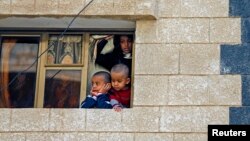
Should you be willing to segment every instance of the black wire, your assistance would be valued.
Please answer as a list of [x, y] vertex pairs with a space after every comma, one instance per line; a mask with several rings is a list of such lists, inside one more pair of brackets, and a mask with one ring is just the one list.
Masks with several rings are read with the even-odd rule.
[[[37, 63], [38, 59], [45, 53], [53, 46], [55, 42], [52, 42], [52, 44], [50, 44], [50, 46], [38, 56], [34, 62], [28, 67], [22, 71], [17, 74], [8, 84], [6, 87], [2, 87], [0, 90], [1, 93], [4, 89], [5, 89], [9, 87], [16, 79], [19, 76], [23, 73], [29, 70], [33, 65]], [[64, 36], [64, 35], [68, 30], [78, 16], [91, 4], [94, 0], [92, 0], [80, 10], [77, 15], [75, 15], [71, 21], [65, 29], [57, 38], [57, 42], [60, 41], [58, 40]], [[60, 73], [60, 70], [59, 71]]]

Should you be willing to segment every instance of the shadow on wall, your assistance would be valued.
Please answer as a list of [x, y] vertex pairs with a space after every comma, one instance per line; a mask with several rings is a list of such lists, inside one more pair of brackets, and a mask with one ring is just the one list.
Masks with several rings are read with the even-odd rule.
[[220, 73], [223, 74], [240, 74], [242, 78], [242, 107], [230, 107], [230, 112], [229, 110], [230, 116], [230, 124], [250, 124], [250, 69], [250, 1], [248, 0], [230, 0], [229, 7], [229, 13], [231, 17], [241, 17], [241, 40], [242, 44], [236, 45], [221, 45], [221, 62], [220, 67], [221, 65]]

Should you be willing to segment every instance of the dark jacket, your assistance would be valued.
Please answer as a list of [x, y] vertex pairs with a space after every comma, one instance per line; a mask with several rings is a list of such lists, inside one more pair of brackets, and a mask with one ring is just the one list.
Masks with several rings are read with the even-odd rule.
[[96, 97], [94, 96], [90, 96], [90, 95], [86, 97], [86, 98], [81, 104], [81, 108], [96, 108], [94, 107], [98, 108], [107, 109], [111, 109], [112, 107], [112, 105], [110, 103], [109, 94], [101, 94]]

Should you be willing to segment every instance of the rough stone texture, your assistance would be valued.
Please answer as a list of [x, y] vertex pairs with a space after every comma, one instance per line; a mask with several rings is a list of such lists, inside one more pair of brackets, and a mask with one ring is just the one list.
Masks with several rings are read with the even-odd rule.
[[47, 109], [12, 109], [12, 114], [10, 130], [13, 131], [48, 131], [49, 129], [49, 110]]
[[[110, 15], [114, 14], [114, 0], [105, 0], [105, 2], [102, 1], [104, 0], [94, 0], [86, 9], [84, 12], [85, 15]], [[87, 5], [90, 1], [91, 0], [85, 0], [85, 4]]]
[[35, 0], [11, 0], [11, 14], [21, 15], [25, 14], [23, 15], [33, 15], [35, 12]]
[[169, 133], [137, 133], [135, 136], [135, 141], [174, 141], [173, 134]]
[[40, 133], [36, 133], [32, 132], [34, 133], [29, 132], [25, 134], [26, 140], [27, 141], [48, 141], [48, 137], [49, 133], [43, 133], [45, 132]]
[[228, 16], [229, 6], [229, 0], [182, 0], [181, 11], [181, 17], [226, 17]]
[[134, 138], [134, 134], [132, 133], [100, 133], [99, 137], [99, 141], [135, 141], [133, 140]]
[[121, 0], [114, 0], [114, 14], [119, 15], [134, 15], [135, 11], [135, 0], [125, 0], [127, 1]]
[[213, 43], [241, 43], [241, 23], [240, 18], [215, 18], [210, 20], [210, 42]]
[[[209, 19], [201, 18], [169, 18], [165, 19], [160, 19], [156, 21], [144, 21], [144, 20], [136, 22], [136, 38], [136, 43], [208, 43], [209, 41]], [[144, 34], [146, 33], [151, 33], [149, 34]]]
[[122, 115], [120, 111], [120, 113], [110, 109], [88, 109], [86, 115], [87, 113], [86, 126], [86, 131], [121, 131], [122, 129]]
[[0, 133], [0, 141], [26, 141], [25, 138], [25, 134], [23, 133]]
[[208, 88], [207, 76], [170, 76], [169, 79], [169, 95], [168, 97], [169, 105], [207, 105], [209, 101]]
[[[159, 108], [157, 107], [152, 108], [148, 107], [135, 107], [131, 109], [124, 109], [122, 113], [122, 125], [120, 130], [122, 131], [137, 132], [159, 132]], [[113, 126], [115, 126], [114, 124]]]
[[56, 14], [69, 15], [75, 15], [85, 6], [84, 3], [85, 5], [85, 0], [79, 0], [75, 1], [75, 0], [74, 1], [64, 0], [59, 0], [59, 2], [58, 13]]
[[135, 53], [135, 61], [136, 59], [135, 66], [135, 74], [177, 74], [178, 72], [179, 52], [179, 45], [171, 44], [168, 45], [164, 44], [136, 44]]
[[10, 2], [11, 4], [11, 0], [1, 0], [0, 3], [0, 15], [3, 14], [9, 14], [11, 9]]
[[135, 12], [136, 15], [156, 15], [157, 18], [157, 1], [151, 0], [135, 0], [136, 4], [135, 2], [136, 7]]
[[159, 17], [180, 17], [181, 13], [181, 0], [159, 0], [158, 5], [158, 11]]
[[98, 134], [96, 133], [49, 133], [47, 139], [48, 137], [48, 141], [98, 141]]
[[11, 110], [7, 109], [0, 109], [0, 124], [1, 122], [0, 127], [0, 132], [3, 131], [9, 131], [11, 118]]
[[[160, 40], [164, 38], [159, 34], [161, 33], [159, 33], [158, 21], [152, 20], [154, 21], [150, 20], [138, 20], [136, 23], [136, 38], [135, 42], [138, 43], [159, 43], [163, 42]], [[146, 33], [151, 33], [149, 34], [144, 34]], [[163, 37], [165, 38], [167, 37]]]
[[161, 105], [167, 105], [169, 101], [169, 83], [168, 76], [135, 76], [134, 87], [134, 94], [133, 104], [136, 105], [156, 105], [154, 106]]
[[189, 106], [185, 107], [180, 106], [176, 107], [164, 107], [160, 108], [161, 115], [160, 122], [160, 132], [202, 132], [206, 133], [207, 131], [207, 125], [210, 124], [228, 124], [229, 120], [228, 117], [229, 111], [228, 107], [216, 107], [198, 106], [200, 107], [194, 106]]
[[182, 46], [181, 44], [180, 55], [180, 74], [220, 74], [220, 46], [216, 44], [183, 44]]
[[174, 138], [175, 140], [173, 141], [207, 141], [208, 137], [207, 134], [203, 133], [185, 133], [181, 134], [177, 133], [175, 135], [174, 133]]
[[59, 0], [37, 0], [35, 5], [36, 13], [37, 14], [57, 14], [58, 12]]
[[165, 37], [163, 38], [166, 40], [162, 40], [162, 42], [173, 43], [207, 43], [209, 40], [209, 21], [208, 19], [196, 18], [189, 19], [187, 18], [168, 18], [170, 19], [165, 19], [159, 20], [159, 24], [158, 26], [160, 33], [159, 33], [161, 38]]
[[83, 109], [52, 109], [50, 113], [50, 131], [85, 131], [85, 110]]
[[209, 103], [212, 105], [236, 105], [240, 106], [241, 104], [241, 79], [240, 75], [224, 75], [222, 76], [212, 75], [210, 76], [209, 77]]

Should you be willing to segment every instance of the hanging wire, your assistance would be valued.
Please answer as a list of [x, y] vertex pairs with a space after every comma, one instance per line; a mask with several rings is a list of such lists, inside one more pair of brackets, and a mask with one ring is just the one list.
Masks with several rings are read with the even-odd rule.
[[[1, 93], [3, 90], [8, 88], [21, 74], [29, 70], [33, 65], [37, 63], [38, 59], [50, 49], [55, 43], [56, 42], [52, 42], [52, 44], [50, 44], [50, 46], [38, 56], [34, 62], [28, 67], [22, 71], [17, 74], [16, 75], [8, 84], [6, 87], [2, 87], [0, 90]], [[65, 29], [57, 38], [57, 42], [61, 39], [68, 30], [73, 23], [76, 19], [94, 0], [91, 0], [88, 4], [83, 7], [73, 18]]]

